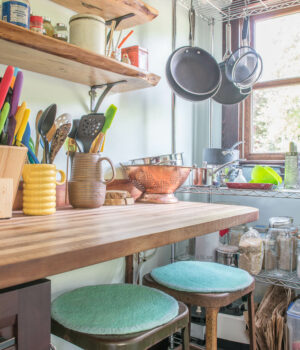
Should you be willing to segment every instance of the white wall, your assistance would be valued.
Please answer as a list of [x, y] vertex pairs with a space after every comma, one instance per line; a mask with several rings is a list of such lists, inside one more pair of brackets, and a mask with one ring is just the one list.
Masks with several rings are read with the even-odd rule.
[[[150, 70], [163, 78], [157, 87], [139, 91], [109, 96], [104, 102], [101, 108], [102, 113], [112, 102], [119, 108], [114, 122], [107, 136], [104, 154], [116, 163], [143, 156], [170, 153], [171, 149], [171, 92], [166, 81], [164, 73], [166, 60], [171, 52], [171, 0], [152, 0], [148, 3], [160, 11], [159, 17], [150, 23], [134, 28], [134, 34], [127, 43], [128, 46], [138, 44], [148, 49], [150, 53], [149, 62]], [[24, 84], [21, 99], [26, 101], [32, 112], [30, 119], [33, 139], [35, 139], [34, 122], [38, 110], [45, 109], [50, 103], [56, 103], [58, 107], [58, 116], [66, 112], [77, 118], [84, 114], [88, 113], [89, 102], [88, 87], [81, 85], [23, 70], [24, 74]], [[124, 281], [124, 258], [51, 277], [53, 298], [66, 291], [80, 286], [99, 283], [116, 283]], [[177, 150], [185, 152], [186, 164], [192, 164], [192, 117], [193, 105], [178, 98], [177, 105]], [[53, 23], [60, 22], [67, 23], [73, 12], [48, 0], [30, 0], [33, 13], [50, 17]], [[185, 9], [178, 7], [178, 35], [177, 46], [188, 45], [188, 17]], [[165, 247], [160, 249], [154, 258], [145, 265], [144, 273], [148, 271], [154, 266], [168, 263], [170, 256], [170, 247]], [[52, 339], [58, 350], [71, 350], [77, 348], [56, 338]], [[65, 151], [61, 150], [55, 162], [58, 168], [65, 169], [66, 163]], [[0, 65], [0, 74], [4, 73], [5, 67]]]

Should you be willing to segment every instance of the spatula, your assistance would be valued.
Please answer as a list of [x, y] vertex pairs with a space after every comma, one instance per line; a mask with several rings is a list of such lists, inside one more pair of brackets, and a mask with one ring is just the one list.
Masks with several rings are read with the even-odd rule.
[[56, 119], [53, 125], [47, 134], [47, 138], [48, 142], [52, 142], [51, 141], [55, 134], [56, 130], [60, 128], [61, 125], [67, 124], [72, 122], [72, 117], [70, 114], [66, 113], [64, 114], [63, 114]]
[[20, 70], [17, 74], [16, 80], [14, 85], [12, 97], [11, 102], [11, 107], [9, 115], [8, 127], [8, 131], [7, 132], [8, 136], [7, 145], [12, 145], [15, 132], [16, 124], [15, 114], [16, 114], [20, 97], [23, 84], [23, 72]]
[[72, 152], [72, 151], [76, 152], [76, 148], [77, 146], [79, 150], [81, 153], [81, 150], [79, 146], [78, 146], [76, 142], [76, 138], [77, 132], [79, 127], [80, 119], [73, 119], [72, 123], [72, 127], [68, 135], [68, 152]]
[[18, 133], [17, 131], [16, 140], [16, 145], [19, 146], [20, 146], [22, 141], [25, 130], [27, 126], [28, 121], [30, 114], [30, 109], [26, 109], [24, 114]]
[[86, 115], [81, 118], [78, 129], [76, 137], [76, 141], [81, 143], [84, 153], [89, 153], [89, 151], [94, 140], [98, 135], [101, 131], [104, 125], [105, 121], [105, 116], [102, 114], [89, 114], [91, 115]]
[[0, 109], [2, 109], [8, 91], [11, 83], [14, 72], [14, 68], [12, 66], [8, 66], [6, 69], [6, 70], [0, 84]]
[[28, 148], [28, 152], [27, 152], [30, 156], [30, 158], [35, 162], [33, 163], [39, 164], [39, 162], [33, 151], [31, 149], [29, 144], [31, 131], [29, 123], [27, 123], [27, 125], [25, 129], [25, 131], [22, 138], [22, 144]]
[[14, 137], [15, 137], [21, 125], [22, 120], [27, 106], [26, 102], [23, 102], [22, 104], [17, 111], [17, 112], [15, 116], [16, 121], [16, 125], [14, 133]]
[[97, 137], [97, 138], [94, 143], [93, 146], [90, 151], [92, 153], [98, 153], [100, 147], [103, 142], [105, 135], [107, 131], [110, 127], [115, 116], [117, 109], [116, 105], [111, 104], [105, 113], [105, 117], [106, 117], [104, 126], [103, 127], [103, 128]]
[[52, 164], [57, 154], [65, 142], [66, 138], [67, 138], [72, 126], [71, 122], [60, 126], [56, 131], [53, 137], [51, 145], [50, 154], [50, 163]]
[[38, 130], [43, 140], [44, 146], [44, 162], [47, 163], [49, 162], [49, 144], [46, 136], [49, 131], [51, 128], [54, 122], [57, 110], [57, 106], [56, 104], [52, 104], [43, 112], [38, 123]]
[[0, 115], [0, 135], [3, 129], [9, 113], [10, 108], [10, 104], [7, 102], [5, 103]]

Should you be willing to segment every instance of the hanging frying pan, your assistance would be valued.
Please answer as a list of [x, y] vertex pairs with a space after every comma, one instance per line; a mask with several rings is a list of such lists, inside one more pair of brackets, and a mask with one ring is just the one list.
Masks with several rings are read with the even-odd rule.
[[167, 62], [166, 69], [166, 74], [167, 80], [171, 88], [175, 94], [181, 97], [186, 100], [193, 102], [198, 102], [206, 100], [215, 95], [219, 88], [221, 83], [221, 81], [214, 91], [209, 94], [205, 95], [198, 95], [190, 93], [186, 91], [179, 86], [177, 84], [173, 78], [173, 77], [170, 70], [170, 64], [171, 56], [170, 56]]
[[231, 48], [231, 24], [227, 22], [226, 27], [226, 49], [225, 54], [222, 61], [219, 65], [221, 72], [222, 76], [222, 80], [220, 88], [217, 92], [213, 97], [216, 102], [227, 105], [230, 105], [238, 103], [244, 100], [251, 92], [251, 88], [243, 89], [238, 88], [234, 83], [227, 78], [225, 70], [226, 70], [226, 60], [230, 57], [232, 53]]
[[234, 83], [237, 87], [242, 88], [248, 88], [253, 86], [261, 76], [263, 68], [262, 58], [254, 49], [249, 46], [249, 17], [245, 17], [243, 22], [242, 37], [242, 46], [240, 47], [233, 53], [230, 56], [226, 61], [225, 70], [227, 78]]
[[213, 96], [217, 91], [220, 86], [221, 80], [221, 73], [218, 65], [214, 58], [209, 53], [202, 49], [197, 47], [193, 47], [195, 27], [195, 13], [192, 5], [189, 12], [190, 32], [190, 46], [181, 47], [173, 52], [168, 59], [166, 67], [166, 73], [167, 79], [172, 90], [178, 95], [190, 101], [203, 101]]

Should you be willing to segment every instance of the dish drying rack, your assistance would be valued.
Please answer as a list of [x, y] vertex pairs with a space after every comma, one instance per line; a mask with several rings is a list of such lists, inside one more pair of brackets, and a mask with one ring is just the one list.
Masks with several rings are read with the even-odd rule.
[[178, 0], [178, 4], [188, 9], [191, 7], [191, 1], [195, 10], [196, 15], [209, 23], [212, 21], [223, 22], [239, 19], [248, 16], [263, 14], [292, 7], [299, 6], [300, 4], [300, 0], [182, 0]]

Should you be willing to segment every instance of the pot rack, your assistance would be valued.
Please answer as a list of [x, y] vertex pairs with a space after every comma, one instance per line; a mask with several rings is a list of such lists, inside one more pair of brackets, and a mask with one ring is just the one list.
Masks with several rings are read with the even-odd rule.
[[[229, 20], [234, 20], [250, 16], [262, 14], [293, 7], [300, 6], [300, 0], [192, 0], [196, 15], [209, 23], [213, 20], [220, 22], [225, 22]], [[187, 9], [189, 9], [191, 5], [191, 0], [178, 0], [178, 4], [179, 4]]]

